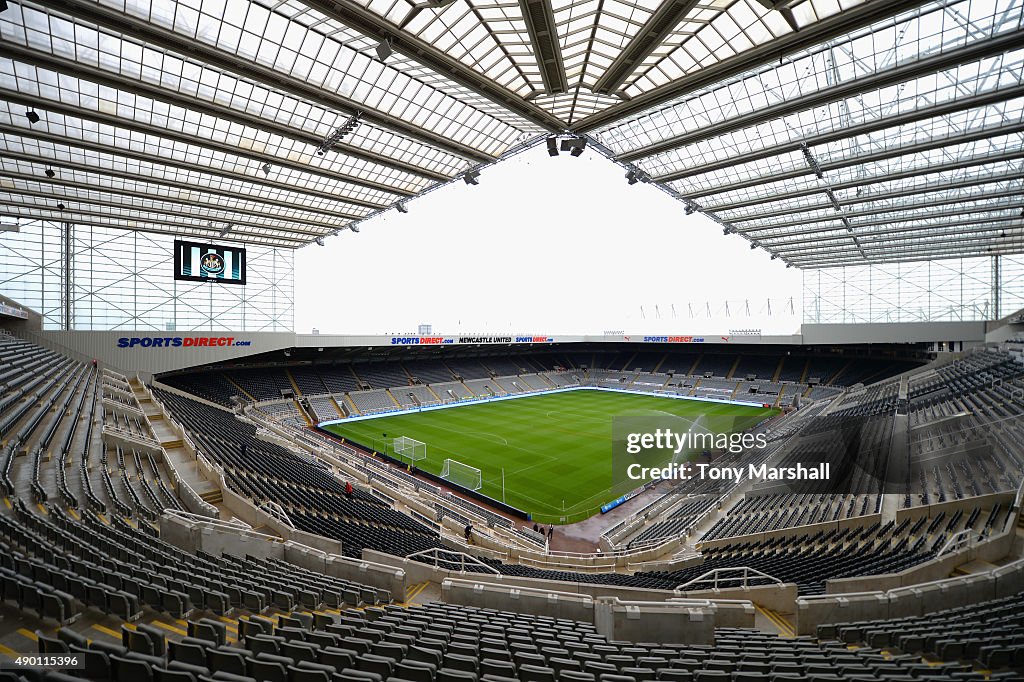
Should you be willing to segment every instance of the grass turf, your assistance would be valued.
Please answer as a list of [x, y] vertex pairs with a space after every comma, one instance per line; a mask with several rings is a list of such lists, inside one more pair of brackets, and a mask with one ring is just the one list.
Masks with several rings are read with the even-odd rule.
[[482, 470], [483, 487], [479, 492], [502, 501], [502, 467], [504, 471], [504, 502], [532, 514], [535, 520], [554, 523], [567, 523], [590, 517], [604, 504], [637, 487], [634, 481], [612, 486], [612, 426], [614, 417], [663, 417], [667, 415], [728, 425], [707, 427], [714, 430], [737, 431], [748, 428], [778, 411], [756, 407], [601, 391], [578, 391], [535, 395], [504, 401], [473, 403], [447, 409], [387, 416], [326, 426], [327, 431], [391, 455], [391, 443], [395, 437], [405, 436], [427, 443], [427, 458], [416, 463], [418, 467], [438, 475], [447, 457]]

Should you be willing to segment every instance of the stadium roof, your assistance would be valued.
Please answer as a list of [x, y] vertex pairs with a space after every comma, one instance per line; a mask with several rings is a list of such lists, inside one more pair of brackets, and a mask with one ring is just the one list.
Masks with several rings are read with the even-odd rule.
[[1024, 56], [1021, 0], [516, 0], [6, 0], [0, 28], [0, 212], [11, 216], [296, 247], [338, 231], [543, 140], [548, 135], [585, 135], [590, 146], [699, 211], [793, 266], [812, 267], [1024, 252]]

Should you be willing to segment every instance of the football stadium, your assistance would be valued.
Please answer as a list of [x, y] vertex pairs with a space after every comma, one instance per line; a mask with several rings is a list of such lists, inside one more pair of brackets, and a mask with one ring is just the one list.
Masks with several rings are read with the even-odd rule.
[[393, 0], [0, 0], [0, 682], [780, 682], [1024, 680], [1024, 4], [1019, 0]]

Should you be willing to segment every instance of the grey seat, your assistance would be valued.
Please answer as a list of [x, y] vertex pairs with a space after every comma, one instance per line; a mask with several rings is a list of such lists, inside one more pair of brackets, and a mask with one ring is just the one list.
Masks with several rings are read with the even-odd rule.
[[256, 658], [250, 657], [246, 659], [246, 669], [248, 675], [264, 682], [288, 682], [287, 666], [281, 662], [264, 658]]
[[540, 666], [527, 664], [519, 667], [518, 674], [521, 682], [555, 682], [556, 678], [555, 670], [546, 666]]

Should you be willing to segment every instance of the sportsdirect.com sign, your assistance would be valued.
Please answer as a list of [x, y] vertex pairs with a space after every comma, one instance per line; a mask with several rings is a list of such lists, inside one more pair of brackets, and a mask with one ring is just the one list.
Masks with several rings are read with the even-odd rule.
[[217, 337], [196, 336], [192, 337], [120, 337], [117, 342], [117, 348], [134, 348], [138, 347], [147, 348], [204, 347], [239, 347], [250, 346], [252, 342], [248, 340], [239, 340], [234, 337]]

